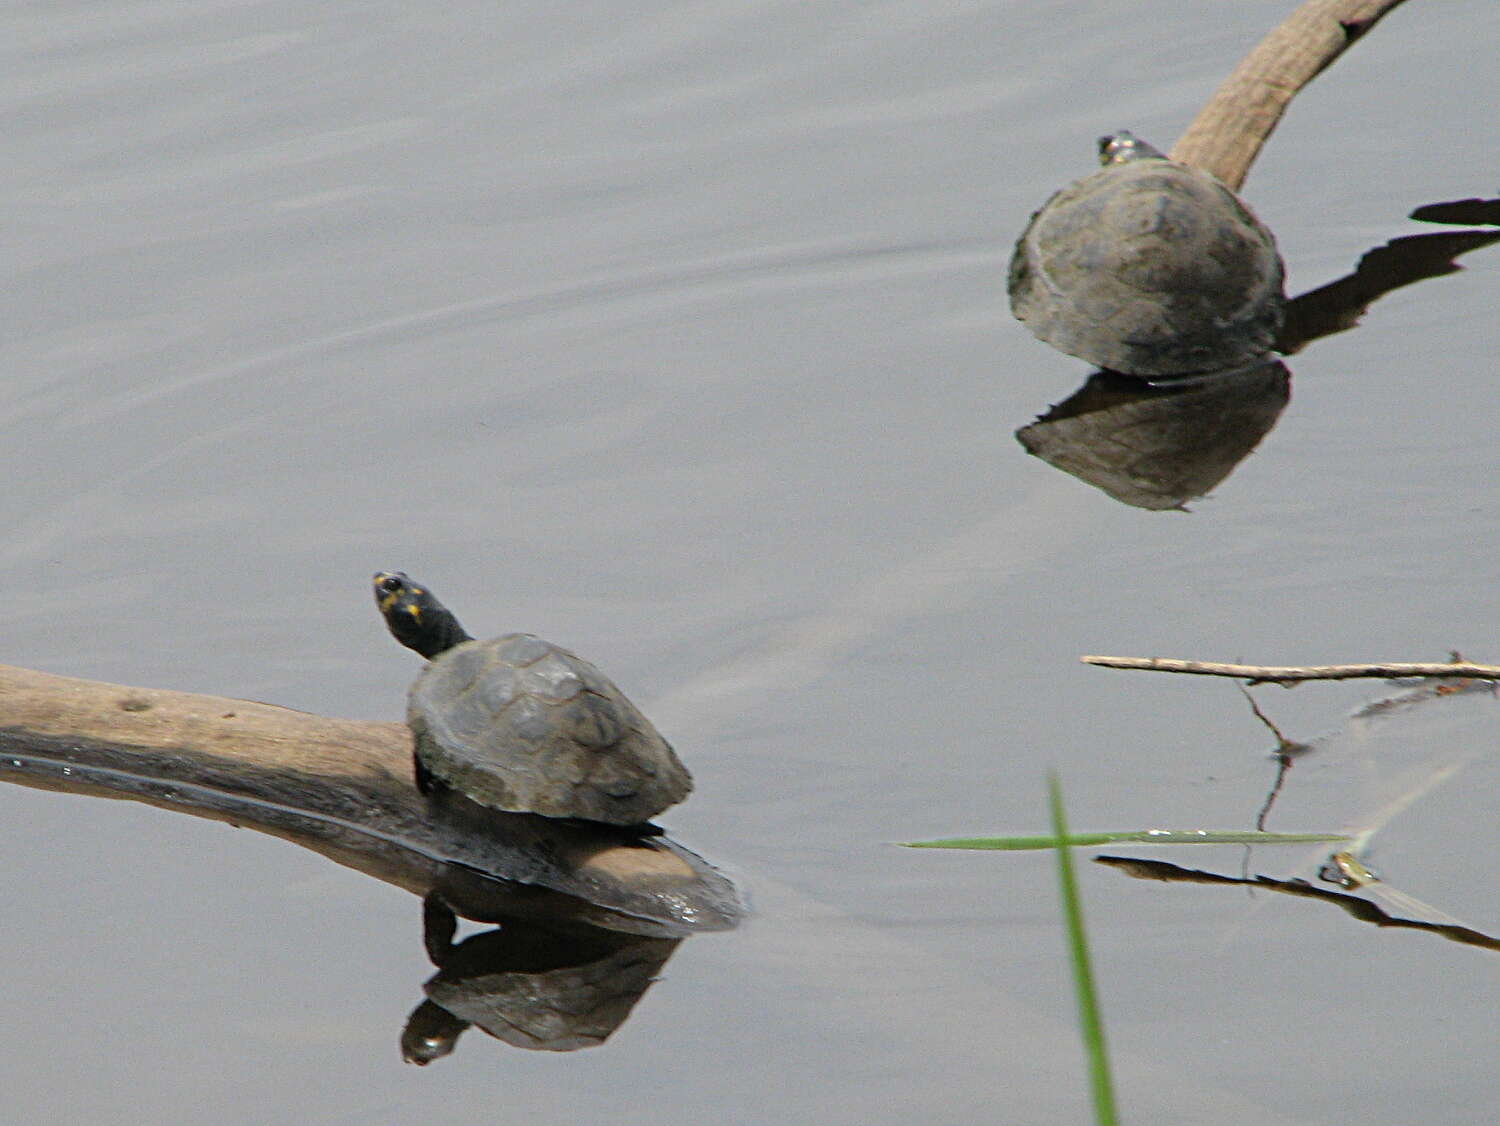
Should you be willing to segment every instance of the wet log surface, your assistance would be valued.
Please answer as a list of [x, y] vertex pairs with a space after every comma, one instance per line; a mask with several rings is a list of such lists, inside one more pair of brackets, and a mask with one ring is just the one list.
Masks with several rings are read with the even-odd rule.
[[245, 700], [93, 682], [0, 665], [0, 780], [43, 789], [135, 800], [272, 834], [316, 850], [333, 860], [424, 896], [434, 891], [460, 914], [483, 921], [526, 916], [569, 919], [636, 933], [670, 936], [734, 927], [743, 911], [734, 886], [707, 863], [664, 837], [640, 837], [611, 827], [485, 810], [453, 794], [433, 801], [420, 795], [411, 779], [411, 737], [405, 725], [336, 719]]

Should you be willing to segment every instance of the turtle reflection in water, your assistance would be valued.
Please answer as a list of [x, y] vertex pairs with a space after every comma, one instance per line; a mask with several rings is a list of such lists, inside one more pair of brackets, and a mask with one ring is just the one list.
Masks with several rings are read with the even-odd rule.
[[570, 1051], [601, 1045], [627, 1018], [681, 940], [516, 920], [454, 943], [455, 919], [441, 902], [430, 896], [424, 904], [424, 936], [428, 954], [439, 971], [423, 985], [426, 998], [409, 1016], [400, 1040], [404, 1060], [422, 1066], [451, 1053], [463, 1032], [473, 1025], [516, 1048], [546, 1051]]
[[1283, 311], [1283, 267], [1272, 236], [1233, 192], [1205, 172], [1172, 161], [1154, 148], [1123, 131], [1099, 140], [1102, 170], [1055, 193], [1032, 217], [1016, 246], [1010, 267], [1008, 288], [1013, 312], [1039, 339], [1102, 368], [1140, 376], [1171, 376], [1235, 368], [1268, 355], [1276, 341]]
[[450, 789], [492, 809], [645, 828], [650, 819], [689, 794], [692, 779], [667, 742], [608, 678], [573, 654], [529, 634], [512, 634], [475, 642], [454, 617], [427, 589], [400, 572], [381, 571], [373, 577], [376, 602], [393, 636], [431, 661], [409, 691], [408, 722], [413, 732], [416, 781], [423, 793], [437, 796]]
[[1153, 383], [1108, 371], [1095, 371], [1079, 391], [1015, 433], [1025, 451], [1097, 488], [1122, 503], [1149, 510], [1185, 509], [1188, 502], [1209, 493], [1251, 452], [1275, 424], [1290, 398], [1291, 376], [1282, 362], [1272, 360], [1200, 378], [1180, 378]]

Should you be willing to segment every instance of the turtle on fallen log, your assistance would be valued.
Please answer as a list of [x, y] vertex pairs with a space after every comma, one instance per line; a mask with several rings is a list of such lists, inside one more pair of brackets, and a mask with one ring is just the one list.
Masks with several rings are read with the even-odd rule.
[[648, 820], [685, 798], [693, 786], [689, 773], [649, 720], [593, 665], [570, 652], [530, 634], [511, 634], [476, 642], [429, 589], [402, 572], [381, 571], [372, 578], [377, 605], [395, 639], [431, 661], [410, 689], [408, 719], [415, 741], [414, 776], [419, 791], [436, 797], [451, 792], [490, 809], [628, 826], [655, 834]]
[[135, 800], [276, 835], [424, 897], [434, 893], [460, 915], [483, 922], [526, 916], [569, 919], [632, 933], [670, 937], [734, 927], [744, 912], [735, 885], [701, 859], [667, 839], [608, 826], [428, 802], [411, 781], [412, 737], [407, 725], [336, 719], [250, 701], [73, 679], [11, 666], [0, 666], [0, 780], [43, 789]]

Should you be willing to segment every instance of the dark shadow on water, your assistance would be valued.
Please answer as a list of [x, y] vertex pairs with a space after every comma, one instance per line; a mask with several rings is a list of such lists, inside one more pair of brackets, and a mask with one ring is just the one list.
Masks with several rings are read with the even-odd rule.
[[[1269, 357], [1265, 362], [1228, 371], [1181, 378], [1143, 378], [1096, 370], [1076, 393], [1015, 433], [1025, 450], [1127, 505], [1152, 510], [1178, 510], [1221, 483], [1273, 427], [1290, 398], [1290, 372], [1278, 361]], [[1355, 327], [1373, 301], [1399, 288], [1459, 271], [1457, 257], [1500, 241], [1500, 231], [1471, 230], [1399, 237], [1364, 254], [1350, 274], [1288, 301], [1275, 351], [1294, 355], [1314, 341]], [[1500, 200], [1472, 200], [1418, 207], [1411, 217], [1437, 222], [1495, 223], [1500, 220]]]

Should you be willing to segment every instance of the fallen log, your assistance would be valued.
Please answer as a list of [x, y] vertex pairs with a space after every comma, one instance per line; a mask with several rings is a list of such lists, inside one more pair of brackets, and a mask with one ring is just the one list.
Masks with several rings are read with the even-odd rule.
[[663, 836], [643, 837], [623, 829], [484, 809], [455, 794], [426, 799], [412, 783], [410, 733], [404, 724], [336, 719], [250, 701], [66, 678], [17, 667], [0, 666], [0, 780], [48, 790], [134, 800], [273, 834], [424, 897], [434, 893], [459, 914], [484, 922], [527, 916], [576, 921], [634, 933], [671, 937], [734, 926], [744, 911], [734, 885], [700, 858]]

